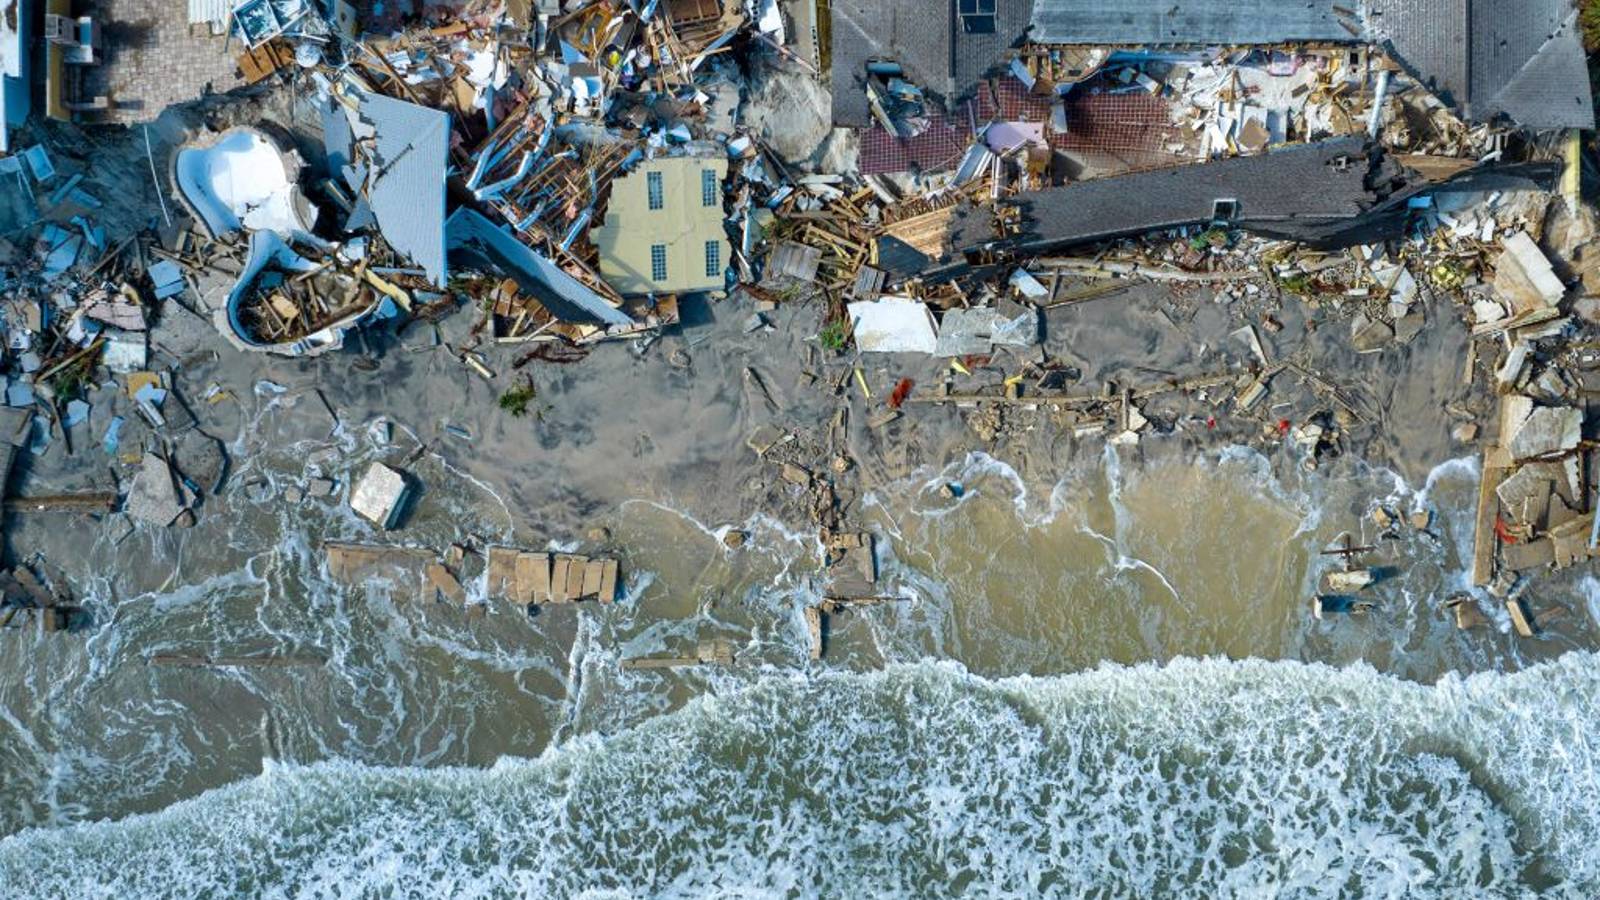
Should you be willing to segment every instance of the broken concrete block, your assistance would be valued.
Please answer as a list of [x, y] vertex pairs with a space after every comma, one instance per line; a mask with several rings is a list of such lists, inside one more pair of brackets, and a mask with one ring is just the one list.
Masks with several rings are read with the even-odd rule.
[[381, 463], [373, 462], [356, 484], [350, 499], [350, 507], [360, 515], [382, 528], [389, 529], [396, 525], [404, 503], [411, 489], [404, 474]]
[[491, 598], [510, 598], [515, 602], [523, 602], [514, 595], [514, 585], [516, 577], [516, 566], [519, 554], [515, 548], [495, 546], [488, 548], [486, 555], [486, 595]]
[[457, 604], [464, 604], [466, 600], [466, 593], [459, 581], [446, 567], [438, 563], [429, 563], [424, 569], [424, 574], [430, 586], [446, 599]]
[[579, 594], [580, 598], [599, 597], [605, 564], [603, 560], [591, 559], [585, 563], [582, 575], [582, 585]]
[[575, 599], [566, 589], [572, 564], [569, 555], [559, 554], [553, 560], [551, 578], [551, 586], [548, 603], [565, 603]]
[[1521, 231], [1504, 238], [1503, 250], [1496, 262], [1496, 272], [1493, 284], [1496, 293], [1511, 304], [1514, 316], [1544, 308], [1556, 307], [1564, 295], [1565, 287], [1555, 274], [1548, 260], [1530, 236]]
[[[1519, 522], [1530, 524], [1538, 524], [1543, 521], [1546, 510], [1539, 505], [1547, 507], [1553, 483], [1535, 466], [1522, 468], [1497, 486], [1495, 491], [1502, 506]], [[1531, 504], [1537, 510], [1537, 518], [1531, 521], [1522, 517]]]
[[820, 608], [813, 606], [806, 606], [803, 611], [809, 640], [810, 659], [817, 660], [821, 658], [823, 649], [822, 622]]
[[1583, 415], [1581, 410], [1574, 408], [1540, 407], [1533, 409], [1504, 443], [1514, 459], [1519, 461], [1574, 449], [1580, 441]]
[[1351, 322], [1351, 339], [1353, 348], [1360, 353], [1368, 353], [1380, 350], [1394, 339], [1395, 331], [1388, 323], [1370, 318], [1364, 314], [1357, 314]]
[[1342, 594], [1348, 594], [1357, 592], [1372, 584], [1376, 580], [1372, 570], [1365, 568], [1353, 570], [1328, 572], [1324, 577], [1324, 581], [1329, 591]]
[[160, 527], [167, 527], [184, 511], [185, 507], [168, 462], [157, 454], [149, 453], [144, 455], [139, 472], [134, 476], [124, 508], [129, 515]]
[[1549, 566], [1555, 561], [1555, 549], [1552, 541], [1547, 538], [1539, 538], [1529, 542], [1503, 545], [1501, 549], [1501, 560], [1505, 568], [1515, 573]]
[[573, 555], [568, 557], [569, 563], [567, 570], [565, 588], [567, 599], [575, 601], [583, 597], [583, 586], [584, 574], [588, 559], [582, 556]]
[[785, 436], [785, 431], [767, 423], [758, 427], [747, 439], [747, 446], [759, 456], [763, 456], [773, 447], [782, 441]]

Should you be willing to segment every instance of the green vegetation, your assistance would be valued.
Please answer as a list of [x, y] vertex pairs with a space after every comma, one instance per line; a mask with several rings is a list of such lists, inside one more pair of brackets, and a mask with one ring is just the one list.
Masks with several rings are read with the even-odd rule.
[[1302, 297], [1309, 296], [1314, 288], [1311, 276], [1303, 273], [1292, 274], [1278, 279], [1278, 284], [1281, 289], [1291, 294]]
[[81, 362], [70, 365], [55, 374], [51, 379], [51, 385], [58, 401], [63, 404], [72, 400], [85, 397], [90, 383], [91, 359], [85, 359]]
[[820, 343], [825, 349], [835, 352], [841, 352], [845, 349], [847, 341], [847, 330], [845, 322], [837, 320], [827, 324], [817, 336]]
[[520, 418], [527, 414], [529, 405], [537, 396], [535, 388], [531, 382], [526, 381], [521, 384], [508, 390], [501, 395], [498, 401], [499, 407], [509, 413], [514, 417]]

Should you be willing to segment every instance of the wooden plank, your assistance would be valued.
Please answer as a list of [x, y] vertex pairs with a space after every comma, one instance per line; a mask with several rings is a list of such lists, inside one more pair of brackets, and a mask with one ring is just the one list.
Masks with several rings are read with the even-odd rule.
[[514, 602], [525, 602], [514, 598], [515, 581], [517, 577], [516, 566], [520, 555], [515, 548], [496, 546], [488, 548], [486, 565], [487, 577], [486, 594], [492, 598], [512, 598]]
[[554, 557], [549, 602], [556, 603], [562, 603], [569, 602], [573, 599], [566, 588], [571, 561], [570, 557], [564, 554]]
[[549, 553], [523, 553], [517, 555], [515, 566], [516, 572], [514, 602], [521, 604], [543, 603], [550, 601], [551, 581], [551, 566]]
[[567, 572], [565, 591], [568, 598], [575, 601], [583, 597], [583, 589], [584, 572], [588, 559], [582, 556], [570, 556]]
[[618, 572], [618, 562], [614, 559], [608, 559], [603, 562], [603, 566], [598, 598], [601, 603], [609, 603], [615, 600]]
[[1485, 586], [1492, 580], [1497, 536], [1495, 526], [1499, 511], [1499, 504], [1496, 490], [1508, 471], [1508, 456], [1502, 448], [1492, 445], [1485, 448], [1475, 524], [1472, 572], [1472, 585]]
[[809, 639], [809, 655], [812, 660], [818, 660], [822, 657], [823, 645], [821, 610], [814, 606], [806, 606], [803, 611]]
[[1515, 630], [1520, 637], [1531, 638], [1535, 636], [1536, 630], [1531, 613], [1521, 597], [1507, 599], [1506, 604], [1509, 615]]
[[604, 561], [597, 559], [591, 559], [584, 565], [581, 590], [579, 596], [583, 598], [599, 597], [604, 567]]

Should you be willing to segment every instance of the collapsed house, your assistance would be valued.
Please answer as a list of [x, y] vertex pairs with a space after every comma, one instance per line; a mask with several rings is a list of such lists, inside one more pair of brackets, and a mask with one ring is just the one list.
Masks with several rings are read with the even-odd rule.
[[[1279, 75], [1295, 74], [1308, 59], [1322, 72], [1339, 69], [1380, 78], [1375, 107], [1381, 109], [1391, 76], [1409, 78], [1468, 123], [1507, 122], [1526, 129], [1594, 128], [1594, 114], [1576, 9], [1569, 0], [1424, 0], [1180, 3], [1141, 0], [1112, 6], [1081, 0], [1034, 0], [1014, 5], [951, 0], [939, 11], [857, 1], [832, 7], [833, 122], [861, 131], [864, 173], [956, 168], [962, 149], [992, 121], [1020, 121], [1045, 128], [1033, 139], [1037, 147], [1084, 147], [1144, 155], [1140, 164], [1159, 164], [1162, 153], [1204, 158], [1222, 152], [1258, 152], [1285, 139], [1287, 114], [1319, 86], [1302, 80], [1293, 96], [1235, 97], [1216, 113], [1192, 122], [1193, 93], [1214, 91], [1205, 74], [1222, 60], [1240, 64], [1253, 47], [1267, 52], [1260, 65]], [[1215, 140], [1192, 144], [1154, 131], [1169, 121], [1178, 126], [1221, 129]], [[1344, 122], [1307, 122], [1307, 138], [1360, 131], [1363, 117], [1340, 115]], [[1117, 122], [1141, 122], [1146, 128], [1132, 135], [1116, 133]], [[1322, 85], [1343, 102], [1354, 99], [1333, 80]], [[1349, 51], [1385, 55], [1375, 65]]]
[[249, 247], [243, 268], [214, 315], [218, 329], [236, 348], [294, 355], [312, 355], [342, 346], [344, 332], [375, 312], [388, 294], [373, 290], [358, 277], [338, 270], [321, 258], [334, 256], [337, 248], [314, 233], [319, 212], [298, 186], [303, 164], [297, 153], [282, 148], [274, 137], [253, 127], [238, 127], [184, 148], [172, 157], [172, 175], [178, 196], [198, 222], [217, 240], [243, 239]]
[[[1357, 136], [1283, 147], [1263, 154], [1125, 174], [1018, 194], [1002, 202], [998, 212], [967, 206], [950, 209], [947, 231], [932, 245], [913, 246], [891, 232], [878, 239], [879, 263], [893, 281], [918, 276], [930, 281], [952, 276], [971, 264], [998, 258], [1022, 258], [1150, 232], [1196, 228], [1238, 229], [1265, 238], [1290, 240], [1326, 250], [1401, 238], [1413, 217], [1432, 207], [1430, 194], [1553, 189], [1562, 169], [1556, 162], [1467, 167], [1437, 182], [1404, 167], [1399, 160]], [[1318, 185], [1314, 192], [1303, 191], [1306, 184]]]

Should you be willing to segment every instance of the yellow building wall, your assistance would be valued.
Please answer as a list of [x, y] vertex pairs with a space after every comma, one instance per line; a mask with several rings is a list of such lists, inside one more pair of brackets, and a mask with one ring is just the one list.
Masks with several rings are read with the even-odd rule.
[[[66, 75], [62, 48], [54, 44], [46, 43], [46, 115], [54, 120], [71, 121], [71, 113], [64, 105], [65, 79]], [[48, 0], [46, 7], [47, 13], [63, 16], [71, 16], [71, 0]]]
[[[648, 161], [613, 182], [605, 220], [590, 233], [600, 255], [600, 275], [622, 294], [681, 293], [724, 289], [723, 271], [731, 264], [731, 254], [723, 223], [722, 185], [727, 173], [727, 160], [720, 158], [673, 157]], [[648, 175], [651, 171], [662, 174], [664, 204], [662, 210], [649, 209]], [[667, 277], [660, 281], [652, 280], [651, 249], [654, 244], [666, 246]], [[702, 170], [715, 171], [718, 185], [713, 206], [703, 204]], [[708, 241], [719, 242], [720, 271], [707, 277], [705, 245]]]

